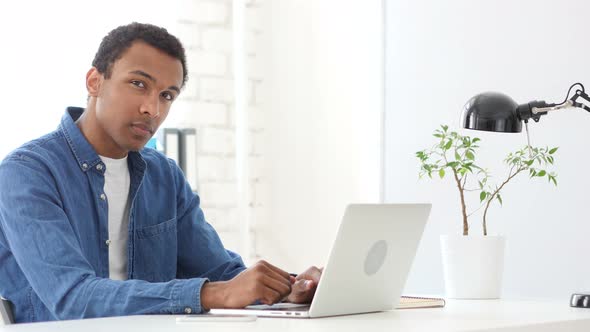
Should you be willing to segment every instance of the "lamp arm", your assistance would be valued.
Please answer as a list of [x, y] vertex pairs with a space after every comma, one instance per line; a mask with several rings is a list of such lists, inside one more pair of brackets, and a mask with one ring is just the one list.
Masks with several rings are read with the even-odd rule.
[[583, 89], [581, 90], [577, 90], [573, 97], [569, 100], [572, 102], [572, 106], [575, 107], [581, 108], [589, 112], [590, 112], [590, 107], [582, 103], [576, 101], [578, 100], [576, 99], [580, 98], [584, 99], [586, 102], [590, 102], [590, 96], [588, 96]]
[[[533, 118], [537, 123], [541, 115], [547, 114], [547, 112], [559, 110], [572, 107], [580, 108], [590, 112], [590, 107], [583, 103], [576, 101], [580, 98], [590, 103], [590, 97], [585, 92], [584, 86], [580, 83], [574, 83], [569, 89], [565, 101], [559, 104], [548, 104], [542, 101], [538, 102], [538, 101], [531, 102], [527, 104], [519, 105], [518, 110], [519, 117], [526, 122], [529, 118]], [[570, 92], [576, 85], [580, 85], [580, 89], [576, 90], [573, 96], [569, 99]]]
[[570, 100], [567, 100], [567, 101], [561, 104], [548, 104], [547, 106], [543, 107], [532, 107], [531, 112], [534, 114], [544, 115], [548, 112], [576, 106], [574, 101]]

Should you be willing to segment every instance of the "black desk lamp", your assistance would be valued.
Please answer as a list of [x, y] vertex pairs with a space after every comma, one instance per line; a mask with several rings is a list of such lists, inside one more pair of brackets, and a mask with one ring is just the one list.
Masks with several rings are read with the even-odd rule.
[[[500, 93], [492, 92], [481, 93], [473, 97], [466, 103], [462, 118], [462, 126], [467, 129], [509, 133], [516, 133], [522, 131], [522, 122], [528, 124], [529, 119], [533, 119], [537, 123], [541, 117], [551, 111], [572, 107], [581, 108], [590, 112], [590, 107], [577, 101], [580, 98], [590, 103], [590, 98], [585, 92], [584, 86], [580, 83], [575, 83], [569, 89], [565, 99], [562, 103], [556, 104], [549, 104], [543, 101], [534, 101], [524, 104], [518, 104], [508, 96]], [[590, 294], [572, 294], [570, 301], [570, 307], [577, 307], [590, 308]], [[574, 95], [570, 99], [570, 94], [573, 88], [578, 85], [580, 88], [575, 91]]]
[[[471, 98], [466, 104], [462, 117], [462, 123], [463, 127], [468, 129], [498, 132], [516, 133], [522, 131], [522, 122], [528, 123], [529, 119], [538, 122], [541, 116], [546, 114], [551, 111], [572, 107], [581, 108], [590, 112], [590, 107], [577, 101], [580, 98], [590, 103], [590, 97], [585, 92], [584, 86], [580, 83], [576, 83], [571, 86], [565, 99], [562, 103], [556, 104], [550, 104], [543, 101], [534, 101], [524, 104], [518, 104], [508, 96], [497, 92], [488, 92], [479, 94]], [[578, 85], [579, 87], [571, 98], [569, 97], [572, 89]]]

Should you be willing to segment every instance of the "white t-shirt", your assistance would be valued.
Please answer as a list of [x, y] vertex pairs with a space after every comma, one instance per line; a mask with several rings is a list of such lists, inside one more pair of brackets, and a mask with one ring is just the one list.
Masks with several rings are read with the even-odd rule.
[[128, 227], [129, 223], [129, 201], [130, 179], [129, 171], [127, 161], [127, 157], [120, 159], [113, 159], [102, 156], [100, 157], [106, 167], [104, 191], [107, 198], [108, 208], [109, 259], [109, 278], [115, 280], [126, 280], [128, 275], [127, 262]]

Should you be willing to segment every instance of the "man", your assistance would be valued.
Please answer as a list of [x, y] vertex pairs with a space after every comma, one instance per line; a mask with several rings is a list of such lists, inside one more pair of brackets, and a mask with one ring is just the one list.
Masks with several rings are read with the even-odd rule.
[[171, 314], [200, 313], [211, 308], [238, 308], [257, 302], [270, 304], [285, 300], [293, 302], [310, 302], [322, 272], [314, 266], [295, 278], [264, 260], [247, 269], [238, 255], [224, 248], [215, 230], [205, 221], [198, 196], [194, 194], [176, 164], [154, 150], [142, 149], [164, 120], [187, 79], [185, 53], [181, 43], [164, 29], [150, 25], [134, 23], [114, 29], [104, 38], [86, 77], [88, 100], [86, 109], [68, 107], [57, 130], [26, 144], [9, 154], [0, 166], [0, 294], [12, 303], [16, 322], [25, 322], [136, 314]]

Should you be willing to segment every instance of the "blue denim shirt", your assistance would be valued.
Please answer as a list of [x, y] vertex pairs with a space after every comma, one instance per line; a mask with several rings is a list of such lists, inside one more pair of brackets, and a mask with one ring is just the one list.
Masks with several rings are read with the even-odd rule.
[[128, 251], [128, 281], [109, 280], [108, 255], [108, 198], [103, 195], [105, 165], [74, 122], [84, 111], [80, 108], [68, 108], [56, 131], [28, 143], [10, 153], [0, 165], [0, 294], [13, 303], [16, 322], [27, 322], [139, 314], [201, 313], [200, 290], [205, 281], [229, 280], [246, 268], [238, 255], [225, 249], [216, 232], [205, 220], [198, 195], [194, 194], [177, 165], [157, 151], [147, 148], [137, 152], [129, 152], [128, 158], [130, 177], [130, 201]]

